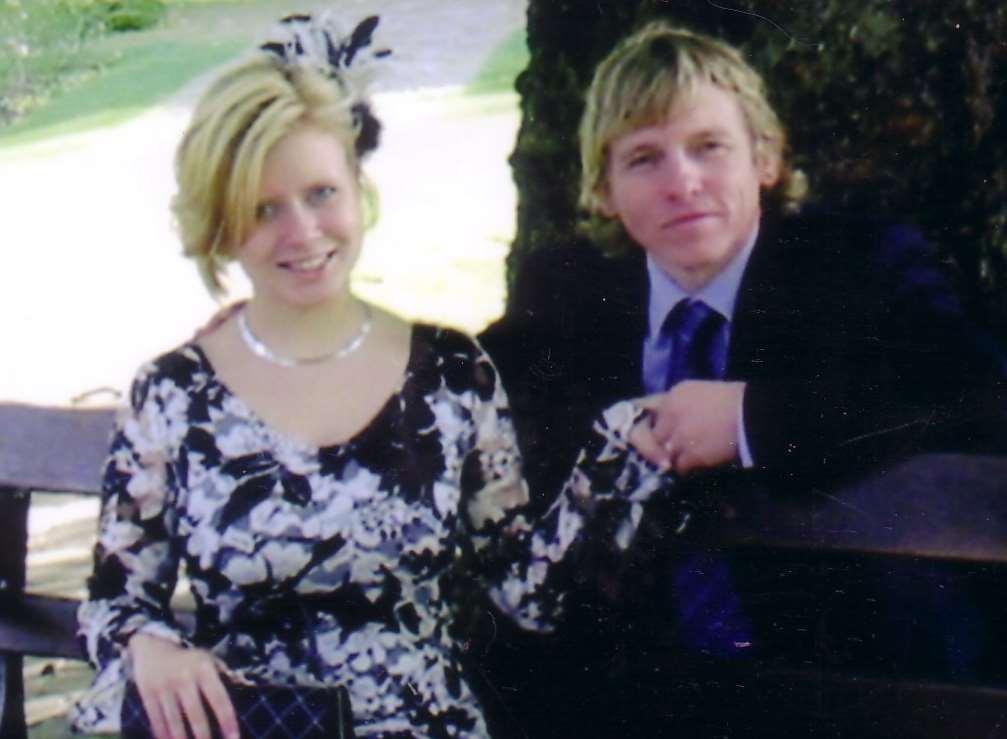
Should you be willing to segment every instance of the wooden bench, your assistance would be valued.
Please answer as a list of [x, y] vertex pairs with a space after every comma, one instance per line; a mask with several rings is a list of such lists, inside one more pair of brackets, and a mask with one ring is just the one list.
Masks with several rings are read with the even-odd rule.
[[771, 490], [745, 490], [721, 505], [721, 515], [697, 523], [690, 540], [718, 546], [732, 562], [731, 571], [761, 653], [739, 663], [740, 681], [748, 681], [744, 705], [754, 723], [779, 731], [778, 736], [938, 738], [1007, 736], [1007, 457], [988, 455], [927, 454], [908, 458], [832, 489], [813, 489], [782, 500]]
[[[793, 704], [819, 724], [836, 728], [829, 736], [970, 737], [1007, 735], [1007, 598], [1007, 459], [995, 456], [927, 455], [907, 459], [833, 490], [816, 490], [782, 499], [767, 489], [729, 497], [712, 520], [694, 522], [688, 540], [716, 548], [732, 557], [756, 633], [770, 648], [745, 668], [756, 682], [754, 706], [769, 706], [750, 719], [772, 726], [781, 701]], [[96, 495], [112, 422], [111, 410], [71, 410], [0, 403], [0, 615], [0, 738], [26, 737], [22, 668], [24, 655], [84, 659], [74, 633], [76, 600], [26, 592], [27, 516], [33, 490]], [[927, 613], [928, 606], [953, 605], [963, 617], [942, 634], [940, 614]], [[895, 590], [905, 598], [884, 604]], [[941, 653], [958, 644], [960, 655]], [[905, 649], [891, 643], [905, 637]]]
[[113, 416], [111, 410], [66, 410], [0, 403], [0, 519], [4, 535], [0, 539], [0, 640], [0, 674], [2, 702], [0, 706], [0, 737], [26, 737], [22, 672], [24, 655], [33, 655], [83, 659], [83, 654], [75, 636], [77, 600], [25, 593], [28, 534], [27, 518], [32, 491], [44, 491], [95, 494], [99, 491], [101, 462], [107, 451]]
[[76, 611], [80, 601], [71, 598], [25, 592], [28, 536], [28, 513], [33, 490], [99, 496], [101, 467], [107, 453], [113, 421], [112, 409], [73, 409], [49, 408], [0, 402], [0, 532], [0, 638], [0, 737], [15, 739], [26, 736], [24, 705], [23, 657], [27, 655], [81, 660], [85, 658], [76, 636]]

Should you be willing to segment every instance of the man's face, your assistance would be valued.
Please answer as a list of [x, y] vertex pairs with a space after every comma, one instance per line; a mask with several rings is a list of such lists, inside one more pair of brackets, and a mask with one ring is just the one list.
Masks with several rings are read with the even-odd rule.
[[604, 215], [619, 219], [629, 235], [653, 257], [684, 290], [695, 291], [713, 279], [745, 245], [760, 217], [760, 188], [773, 186], [778, 176], [778, 161], [756, 160], [753, 142], [734, 94], [711, 84], [702, 84], [690, 95], [673, 106], [664, 122], [638, 129], [613, 140], [609, 150]]

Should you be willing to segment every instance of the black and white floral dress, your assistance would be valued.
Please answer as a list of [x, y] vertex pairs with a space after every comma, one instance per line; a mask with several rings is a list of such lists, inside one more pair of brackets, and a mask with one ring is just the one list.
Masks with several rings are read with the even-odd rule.
[[[199, 346], [189, 343], [142, 368], [132, 389], [131, 406], [119, 418], [104, 475], [104, 497], [89, 600], [79, 608], [79, 633], [98, 674], [90, 691], [76, 705], [72, 717], [76, 730], [115, 731], [128, 667], [123, 647], [137, 631], [212, 650], [233, 671], [250, 680], [273, 683], [340, 684], [349, 688], [358, 737], [486, 737], [484, 715], [462, 672], [450, 628], [456, 606], [447, 595], [462, 563], [476, 574], [498, 606], [526, 629], [549, 630], [558, 616], [570, 563], [590, 511], [605, 505], [621, 522], [618, 537], [625, 545], [639, 520], [641, 504], [660, 487], [660, 480], [624, 441], [638, 413], [628, 402], [611, 407], [596, 424], [596, 436], [546, 515], [529, 522], [525, 506], [528, 501], [506, 399], [492, 364], [473, 340], [453, 330], [415, 325], [404, 383], [363, 430], [345, 443], [317, 448], [270, 428], [220, 381]], [[196, 632], [188, 633], [175, 623], [168, 604], [183, 560], [196, 604]]]

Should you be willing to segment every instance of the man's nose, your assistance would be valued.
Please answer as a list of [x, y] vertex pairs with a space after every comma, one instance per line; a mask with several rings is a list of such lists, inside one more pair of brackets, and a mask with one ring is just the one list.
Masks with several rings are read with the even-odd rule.
[[683, 153], [675, 153], [666, 157], [664, 161], [663, 182], [666, 197], [676, 198], [689, 197], [698, 191], [701, 179], [698, 163]]

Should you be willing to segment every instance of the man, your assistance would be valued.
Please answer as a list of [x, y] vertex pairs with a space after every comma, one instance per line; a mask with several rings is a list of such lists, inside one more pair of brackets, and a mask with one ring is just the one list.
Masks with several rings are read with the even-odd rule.
[[[582, 173], [580, 203], [588, 215], [586, 230], [591, 241], [530, 256], [520, 270], [508, 313], [481, 338], [498, 364], [528, 436], [533, 473], [563, 472], [592, 412], [615, 399], [648, 395], [655, 414], [652, 457], [681, 473], [726, 465], [797, 470], [813, 468], [826, 458], [867, 437], [888, 440], [890, 431], [928, 422], [936, 406], [959, 401], [964, 389], [986, 384], [1004, 369], [1000, 351], [971, 327], [927, 247], [916, 232], [864, 213], [852, 218], [809, 208], [799, 213], [805, 180], [785, 162], [786, 133], [765, 97], [762, 80], [733, 49], [716, 40], [656, 23], [625, 40], [600, 64], [589, 92], [580, 130]], [[696, 302], [703, 305], [695, 342], [684, 342], [679, 313]]]
[[[587, 215], [587, 241], [529, 256], [518, 274], [507, 315], [482, 335], [511, 396], [532, 487], [547, 496], [567, 472], [596, 412], [615, 400], [638, 396], [653, 413], [652, 427], [640, 429], [635, 442], [653, 462], [677, 473], [676, 500], [724, 489], [725, 474], [737, 490], [755, 474], [772, 474], [773, 485], [805, 484], [830, 470], [859, 467], [933, 439], [933, 422], [966, 416], [1004, 374], [1000, 350], [972, 327], [919, 234], [864, 213], [849, 217], [803, 207], [805, 180], [787, 164], [785, 130], [767, 101], [762, 80], [737, 51], [714, 39], [654, 22], [622, 42], [597, 68], [580, 127], [582, 170], [580, 203]], [[583, 603], [574, 626], [593, 635], [584, 642], [600, 644], [605, 627], [584, 625], [593, 620], [636, 631], [598, 662], [638, 661], [618, 674], [636, 677], [664, 669], [664, 656], [641, 660], [629, 645], [656, 641], [640, 619], [662, 626], [661, 605], [695, 586], [676, 574], [654, 574], [667, 564], [651, 551], [653, 566], [633, 570], [651, 576], [655, 595], [643, 595], [633, 616], [617, 616]], [[612, 671], [602, 666], [577, 685], [586, 726], [644, 736], [663, 710], [637, 681], [622, 699], [606, 702]], [[743, 617], [728, 588], [706, 594], [706, 623], [690, 623], [691, 613], [677, 615], [677, 634], [707, 653], [745, 643]], [[680, 509], [648, 512], [670, 532], [683, 524]], [[600, 585], [618, 600], [628, 597], [625, 570]], [[710, 580], [723, 564], [714, 557], [691, 569]], [[633, 709], [637, 717], [601, 715]]]

